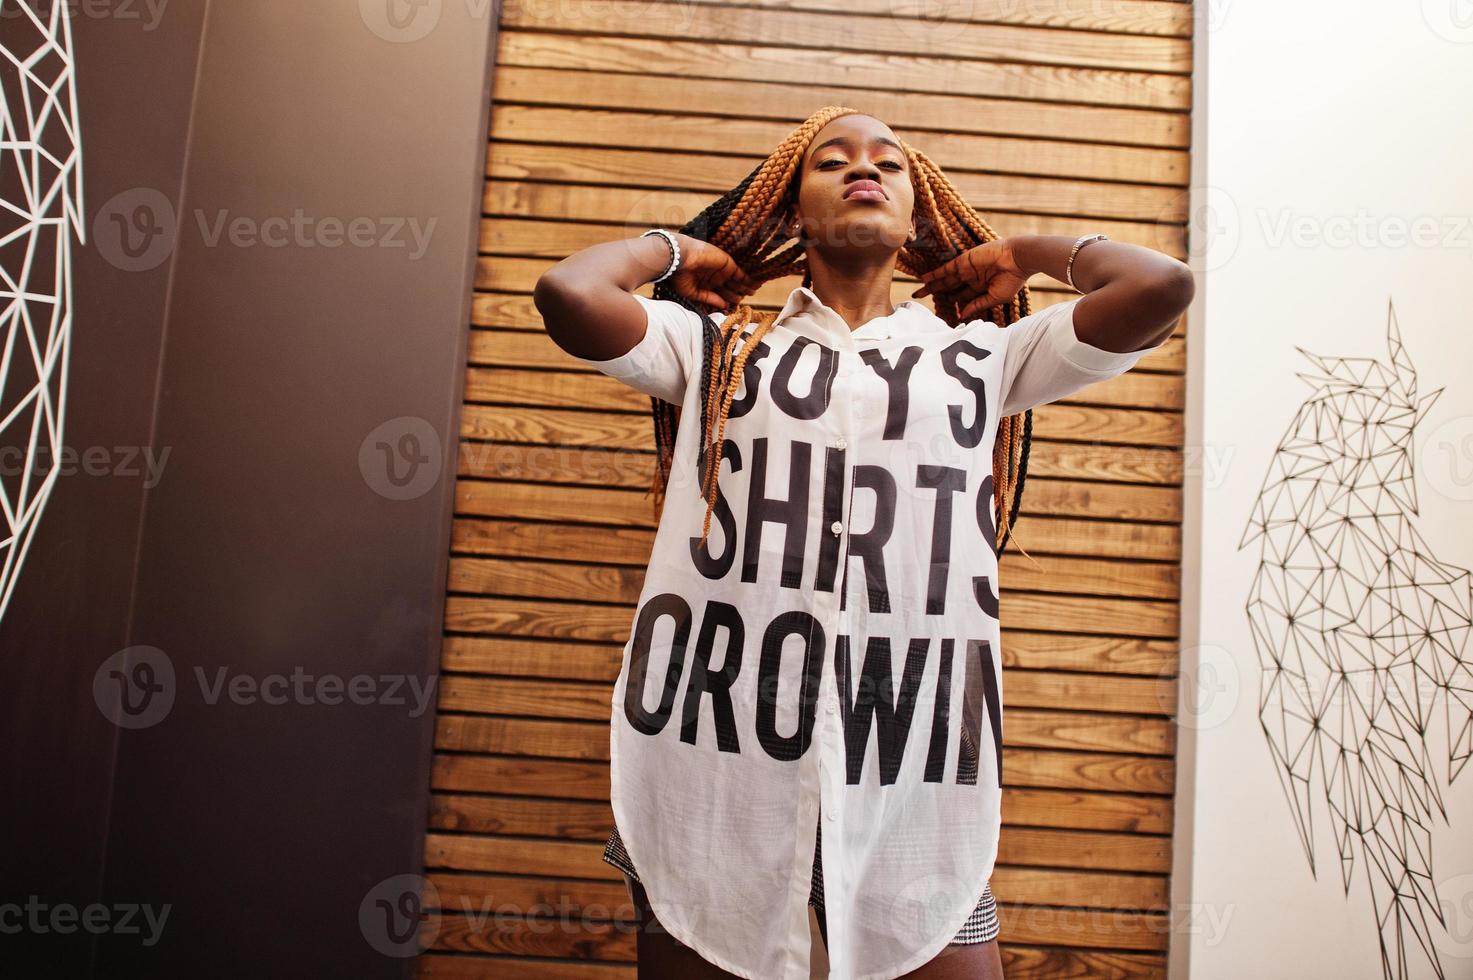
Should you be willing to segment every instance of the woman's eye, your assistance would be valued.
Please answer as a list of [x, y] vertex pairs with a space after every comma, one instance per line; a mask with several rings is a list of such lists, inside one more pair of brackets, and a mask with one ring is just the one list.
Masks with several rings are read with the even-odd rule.
[[[842, 164], [844, 161], [837, 159], [825, 161], [817, 165], [816, 169], [822, 169], [826, 168], [831, 164]], [[896, 171], [903, 170], [903, 166], [895, 161], [882, 161], [881, 166], [887, 166], [891, 167]]]

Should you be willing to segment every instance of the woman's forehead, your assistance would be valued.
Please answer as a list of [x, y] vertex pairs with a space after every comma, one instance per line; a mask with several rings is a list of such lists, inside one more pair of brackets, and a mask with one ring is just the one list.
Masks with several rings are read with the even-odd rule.
[[817, 148], [829, 140], [841, 137], [868, 139], [876, 137], [885, 137], [899, 144], [899, 139], [888, 126], [881, 121], [872, 117], [857, 115], [850, 115], [837, 118], [828, 124], [816, 134], [810, 145], [809, 152], [815, 152]]

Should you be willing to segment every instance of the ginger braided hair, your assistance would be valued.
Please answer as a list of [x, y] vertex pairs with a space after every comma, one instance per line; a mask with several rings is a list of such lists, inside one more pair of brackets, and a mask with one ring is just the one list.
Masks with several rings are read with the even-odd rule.
[[[809, 117], [736, 186], [679, 229], [681, 233], [722, 248], [756, 283], [802, 273], [804, 287], [812, 284], [803, 243], [792, 241], [801, 161], [815, 136], [834, 118], [861, 111], [843, 106], [826, 106]], [[710, 309], [675, 292], [668, 280], [655, 285], [653, 298], [673, 300], [697, 313], [703, 322], [701, 480], [707, 507], [700, 541], [709, 535], [726, 420], [749, 354], [772, 328], [777, 315], [739, 304], [718, 328], [709, 318]], [[899, 141], [908, 159], [915, 195], [916, 237], [900, 250], [895, 264], [903, 272], [917, 277], [971, 248], [999, 237], [981, 216], [969, 206], [933, 160], [903, 140]], [[1000, 419], [994, 447], [993, 488], [997, 552], [1003, 551], [1018, 517], [1030, 449], [1032, 410]], [[670, 472], [679, 407], [652, 396], [652, 415], [658, 459], [651, 488], [659, 514]], [[1026, 284], [1008, 304], [995, 308], [993, 321], [1004, 327], [1031, 313], [1031, 299]], [[950, 325], [959, 326], [959, 302], [933, 293], [937, 316]]]

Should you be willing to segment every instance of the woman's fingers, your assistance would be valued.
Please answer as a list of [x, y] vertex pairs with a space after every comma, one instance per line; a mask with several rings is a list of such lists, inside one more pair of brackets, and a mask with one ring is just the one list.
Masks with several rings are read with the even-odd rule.
[[959, 316], [962, 322], [981, 315], [985, 311], [995, 308], [998, 304], [990, 301], [987, 297], [981, 297], [970, 302], [960, 311]]
[[997, 308], [1011, 301], [1012, 296], [1000, 294], [1006, 291], [989, 289], [976, 298], [971, 300], [959, 313], [963, 320], [980, 315], [984, 312]]
[[944, 266], [922, 276], [923, 286], [927, 293], [949, 290], [959, 284], [960, 279], [955, 270]]
[[972, 267], [968, 264], [962, 262], [960, 256], [920, 276], [924, 284], [919, 295], [924, 295], [951, 291], [974, 279]]
[[961, 284], [957, 288], [938, 292], [938, 297], [957, 304], [959, 308], [964, 306], [969, 302], [985, 294], [984, 290], [972, 284]]
[[934, 294], [939, 295], [946, 295], [964, 287], [966, 284], [955, 278], [940, 278], [925, 282], [913, 295], [914, 299]]

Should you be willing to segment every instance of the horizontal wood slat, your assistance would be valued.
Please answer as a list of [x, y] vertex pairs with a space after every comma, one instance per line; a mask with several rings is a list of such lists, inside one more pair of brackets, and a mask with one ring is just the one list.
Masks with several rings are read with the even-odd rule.
[[[432, 795], [431, 829], [459, 832], [499, 833], [524, 837], [543, 836], [603, 844], [612, 823], [612, 810], [607, 801], [552, 800], [511, 795], [517, 788], [509, 785], [503, 793], [444, 792]], [[1066, 829], [1164, 834], [1171, 832], [1172, 802], [1166, 797], [1008, 787], [1003, 787], [1004, 823], [1013, 823], [1038, 816], [1040, 822], [1031, 825]], [[493, 719], [471, 716], [449, 716], [450, 722], [440, 739], [472, 734], [471, 723], [478, 722], [490, 730]], [[600, 864], [590, 876], [618, 875], [610, 866]], [[497, 742], [506, 743], [511, 736], [498, 729]], [[525, 750], [526, 744], [510, 744], [513, 751]], [[1027, 869], [1010, 869], [1009, 874], [1025, 874]], [[448, 750], [455, 746], [440, 744], [436, 747]]]
[[[492, 136], [497, 142], [691, 152], [708, 148], [719, 138], [721, 152], [748, 157], [750, 164], [736, 167], [739, 177], [746, 174], [803, 119], [773, 121], [726, 117], [628, 112], [586, 108], [570, 108], [500, 104], [492, 109]], [[1186, 149], [1113, 143], [1075, 143], [1014, 133], [1005, 136], [947, 128], [943, 130], [899, 133], [907, 142], [921, 145], [923, 151], [949, 175], [954, 168], [960, 176], [981, 169], [993, 174], [1131, 183], [1182, 189], [1189, 173]], [[1011, 222], [992, 222], [993, 203], [968, 201], [1005, 234], [1020, 234], [1025, 228], [1001, 228]], [[501, 200], [496, 185], [487, 185], [485, 202]], [[660, 185], [675, 194], [685, 183], [666, 179]], [[615, 217], [603, 220], [634, 220], [618, 210]], [[701, 197], [691, 193], [688, 205], [694, 205]], [[486, 213], [499, 213], [489, 206]]]
[[[1141, 573], [1160, 583], [1155, 594], [1174, 596], [1179, 574], [1175, 567], [1142, 569], [1135, 565], [1103, 566], [1098, 562], [1086, 564], [1044, 560], [1050, 555], [1103, 555], [1118, 564], [1121, 559], [1159, 559], [1172, 545], [1174, 535], [1137, 533], [1162, 531], [1164, 526], [1072, 522], [1062, 519], [1038, 517], [1028, 523], [1029, 558], [1007, 550], [1000, 557], [1003, 579], [1009, 587], [1034, 588], [1026, 583], [1013, 583], [1012, 575], [1044, 574], [1089, 569], [1111, 581], [1125, 581], [1121, 588], [1127, 592], [1140, 587], [1128, 581]], [[550, 559], [646, 564], [655, 534], [650, 530], [513, 521], [472, 521], [468, 519], [456, 522], [451, 543], [457, 552], [501, 555], [511, 557], [535, 555]], [[1115, 555], [1102, 550], [1109, 545], [1118, 546]], [[1064, 589], [1060, 591], [1085, 591], [1089, 589]]]
[[[575, 252], [608, 241], [635, 237], [652, 226], [678, 226], [711, 201], [699, 196], [676, 192], [669, 195], [612, 189], [604, 206], [590, 207], [599, 217], [590, 219], [585, 213], [569, 214], [567, 221], [555, 222], [499, 214], [488, 205], [505, 202], [495, 190], [488, 188], [487, 217], [481, 222], [479, 244], [481, 254], [474, 271], [476, 289], [495, 289], [492, 269], [498, 256], [546, 258], [548, 266]], [[1146, 246], [1174, 257], [1184, 254], [1184, 230], [1177, 225], [1100, 219], [1091, 222], [1091, 230], [1106, 233], [1113, 240]], [[1041, 215], [1019, 214], [986, 218], [999, 235], [1078, 235], [1079, 219]], [[545, 197], [544, 191], [528, 191], [532, 196]], [[783, 295], [798, 283], [791, 283]], [[628, 210], [617, 210], [622, 203]], [[541, 185], [523, 185], [534, 189]]]
[[[603, 412], [524, 406], [467, 404], [462, 415], [462, 436], [466, 438], [580, 446], [599, 446], [631, 449], [654, 448], [647, 407], [636, 410], [641, 394], [632, 391], [625, 413]], [[1033, 431], [1034, 438], [1166, 447], [1181, 445], [1183, 421], [1179, 413], [1091, 406], [1060, 401], [1042, 406], [1034, 410]]]
[[[683, 78], [679, 87], [651, 86], [645, 76], [614, 72], [508, 67], [498, 75], [498, 105], [573, 106], [619, 112], [682, 114], [697, 105], [707, 114], [738, 115], [795, 123], [803, 119], [816, 103], [847, 104], [853, 90], [837, 86], [798, 88], [783, 80]], [[996, 98], [984, 93], [919, 94], [894, 92], [869, 94], [865, 108], [881, 118], [907, 118], [907, 131], [930, 130], [1072, 140], [1182, 149], [1190, 144], [1190, 118], [1186, 113], [1124, 107], [1081, 106]], [[512, 163], [510, 171], [497, 173], [494, 153], [492, 175], [514, 180], [519, 163]], [[608, 184], [626, 183], [627, 170], [613, 170]], [[745, 170], [759, 163], [761, 155], [753, 155]], [[690, 174], [672, 168], [665, 173], [680, 172], [684, 184]], [[718, 194], [737, 182], [725, 180]], [[574, 179], [586, 183], [588, 176], [580, 173]]]
[[[627, 72], [646, 76], [653, 87], [662, 87], [661, 75], [684, 81], [691, 78], [754, 79], [785, 78], [799, 93], [811, 86], [852, 86], [850, 100], [869, 99], [898, 89], [910, 93], [983, 93], [998, 98], [1067, 102], [1101, 107], [1120, 106], [1187, 111], [1191, 103], [1191, 80], [1188, 75], [1060, 65], [953, 58], [948, 51], [898, 53], [882, 48], [814, 58], [812, 51], [769, 43], [771, 39], [743, 42], [612, 36], [600, 33], [575, 35], [503, 30], [498, 55], [499, 65]], [[809, 105], [827, 104], [817, 94]], [[907, 118], [903, 112], [890, 117], [898, 121]]]
[[[1101, 404], [1125, 404], [1169, 410], [1183, 403], [1183, 380], [1179, 377], [1183, 350], [1180, 338], [1170, 336], [1164, 344], [1145, 353], [1130, 372], [1092, 386], [1062, 401], [1066, 402], [1085, 400]], [[589, 375], [598, 374], [596, 370], [556, 346], [540, 326], [535, 330], [472, 330], [469, 348], [468, 371], [482, 366], [582, 372]], [[1158, 395], [1161, 400], [1143, 405], [1137, 404], [1146, 390]], [[752, 304], [755, 310], [763, 310], [763, 306]]]
[[[500, 256], [490, 268], [481, 270], [495, 280], [472, 299], [472, 326], [493, 327], [529, 336], [546, 335], [541, 316], [531, 298], [537, 279], [551, 264], [545, 259]], [[1145, 354], [1132, 371], [1160, 372], [1181, 374], [1184, 368], [1185, 317], [1162, 346]], [[1044, 276], [1035, 276], [1029, 283], [1033, 313], [1079, 296]], [[764, 285], [745, 301], [756, 310], [778, 312], [789, 294], [778, 283]], [[897, 275], [891, 291], [891, 302], [897, 304], [911, 297], [920, 282], [910, 277]], [[648, 298], [652, 295], [652, 287], [648, 283], [635, 291]], [[489, 343], [493, 337], [487, 334], [479, 340]], [[474, 331], [472, 337], [474, 342], [481, 331]]]
[[[652, 521], [649, 529], [609, 528], [598, 524], [540, 523], [529, 521], [481, 521], [468, 517], [456, 522], [452, 544], [458, 552], [518, 554], [534, 547], [547, 557], [557, 557], [572, 549], [591, 559], [615, 561], [630, 548], [648, 555], [654, 535]], [[1179, 532], [1170, 525], [1088, 521], [1032, 514], [1024, 531], [1021, 521], [1015, 533], [1028, 546], [1029, 554], [1041, 565], [1043, 555], [1099, 556], [1130, 560], [1169, 560], [1173, 549], [1178, 548]], [[1001, 557], [1005, 569], [1025, 558], [1007, 550]], [[570, 514], [568, 521], [590, 518], [589, 514]], [[504, 535], [500, 542], [491, 539]], [[597, 521], [603, 515], [591, 515]]]
[[[920, 16], [947, 23], [988, 23], [1076, 29], [1112, 33], [1133, 33], [1180, 37], [1191, 36], [1191, 8], [1178, 0], [1119, 0], [1081, 5], [1071, 0], [1035, 0], [1025, 5], [1001, 4], [936, 10], [914, 1], [893, 3], [889, 10], [896, 19]], [[854, 9], [853, 3], [842, 0], [748, 0], [741, 5], [770, 9], [840, 12], [846, 13]], [[730, 5], [732, 0], [688, 0], [698, 4]]]
[[[678, 174], [683, 192], [716, 199], [760, 163], [760, 156], [737, 157], [672, 150], [633, 150], [600, 146], [493, 143], [489, 176], [493, 183], [525, 182], [557, 188], [587, 185], [598, 188], [613, 186], [651, 190], [669, 188], [672, 174]], [[1176, 186], [967, 171], [957, 167], [947, 174], [960, 193], [982, 214], [1030, 214], [1145, 222], [1185, 223], [1187, 198]]]
[[[1170, 868], [1169, 837], [1146, 835], [1015, 827], [1009, 830], [1009, 843], [1001, 846], [1000, 861], [1029, 867], [1162, 874]], [[510, 874], [593, 877], [602, 843], [576, 843], [545, 839], [506, 838], [476, 834], [450, 834], [434, 832], [426, 837], [426, 861], [430, 866], [445, 870], [477, 872], [496, 871]]]
[[[414, 966], [417, 977], [438, 980], [501, 980], [505, 977], [514, 977], [518, 980], [636, 980], [636, 968], [632, 958], [626, 963], [597, 962], [584, 959], [572, 960], [519, 957], [500, 955], [494, 957], [430, 951], [418, 956]], [[429, 948], [430, 943], [422, 943], [420, 948]]]
[[[836, 13], [684, 3], [650, 3], [643, 0], [584, 0], [577, 4], [553, 5], [509, 4], [502, 9], [501, 26], [509, 30], [522, 29], [580, 34], [611, 35], [761, 44], [780, 37], [785, 46], [833, 51], [886, 51], [896, 54], [932, 55], [939, 50], [965, 60], [991, 60], [1156, 72], [1186, 73], [1191, 71], [1191, 40], [1154, 34], [1105, 34], [1097, 31], [1053, 29], [870, 13], [863, 6]], [[925, 6], [900, 4], [890, 9], [923, 14]]]
[[[447, 792], [432, 795], [431, 829], [467, 833], [498, 833], [523, 837], [541, 836], [603, 844], [612, 823], [612, 812], [608, 802], [556, 800], [491, 793]], [[1042, 821], [1031, 826], [1049, 826], [1063, 829], [1170, 834], [1172, 817], [1171, 801], [1167, 797], [1003, 787], [1004, 824], [1013, 824], [1037, 815]], [[602, 863], [589, 876], [617, 876], [617, 872]], [[1009, 869], [1008, 874], [1024, 874], [1028, 869]]]
[[[480, 367], [467, 370], [465, 397], [467, 401], [491, 404], [552, 406], [589, 410], [633, 412], [645, 417], [650, 411], [649, 396], [579, 362], [564, 353], [567, 367], [580, 366], [582, 370], [532, 370]], [[1108, 381], [1090, 386], [1071, 396], [1035, 410], [1038, 415], [1054, 404], [1074, 404], [1159, 410], [1163, 406], [1180, 404], [1183, 381], [1179, 376], [1128, 372]], [[958, 403], [965, 389], [958, 385]]]
[[[1098, 749], [1168, 755], [1173, 752], [1174, 731], [1169, 720], [1140, 715], [1166, 716], [1173, 710], [1174, 698], [1167, 697], [1165, 682], [1105, 675], [1051, 676], [1051, 672], [1004, 669], [1004, 690], [1009, 703], [1018, 702], [1018, 732], [1004, 727], [1004, 744], [1028, 744], [1036, 747]], [[463, 750], [480, 745], [478, 739], [509, 731], [550, 736], [541, 754], [550, 754], [554, 746], [573, 745], [588, 758], [597, 758], [582, 740], [589, 736], [577, 721], [606, 722], [610, 716], [611, 686], [515, 677], [490, 677], [447, 674], [440, 677], [438, 706], [441, 713], [525, 716], [519, 719], [503, 718], [506, 726], [485, 731], [475, 719], [459, 717], [455, 723], [468, 735], [454, 745]], [[553, 724], [555, 719], [567, 719], [573, 726], [565, 736]], [[1026, 710], [1036, 706], [1049, 710]]]
[[[1011, 980], [1050, 980], [1061, 977], [1088, 977], [1092, 980], [1121, 980], [1125, 978], [1160, 980], [1166, 976], [1165, 956], [1161, 953], [1136, 953], [1113, 950], [1090, 950], [1045, 946], [1006, 946], [1001, 947], [1001, 959], [1005, 975]], [[634, 980], [637, 971], [632, 959], [627, 963], [607, 963], [582, 960], [534, 959], [523, 957], [499, 956], [493, 958], [431, 951], [419, 957], [415, 965], [417, 977], [438, 980], [481, 980], [511, 976], [521, 980]]]
[[[456, 487], [457, 511], [465, 515], [563, 521], [617, 526], [654, 527], [651, 498], [639, 491], [505, 481], [461, 481]], [[1180, 493], [1173, 489], [1147, 486], [1029, 478], [1021, 512], [1026, 517], [1038, 515], [1177, 523], [1180, 519]], [[1031, 547], [1033, 530], [1020, 520], [1018, 528], [1019, 541]]]
[[[442, 668], [446, 671], [555, 679], [613, 681], [621, 664], [622, 642], [611, 638], [598, 642], [573, 642], [513, 635], [477, 636], [447, 634], [442, 649]], [[1006, 668], [1111, 673], [1164, 679], [1172, 676], [1177, 660], [1177, 646], [1170, 641], [1090, 635], [1077, 635], [1010, 629], [1003, 631], [1003, 663]], [[626, 635], [631, 616], [625, 616]]]
[[[1004, 748], [1004, 785], [1092, 792], [1167, 795], [1171, 790], [1174, 770], [1171, 759], [1118, 753]], [[604, 763], [517, 757], [440, 754], [434, 760], [432, 788], [445, 791], [505, 792], [511, 787], [526, 795], [556, 796], [573, 800], [608, 800], [608, 767]]]
[[[1111, 623], [1116, 635], [1159, 638], [1176, 636], [1178, 607], [1172, 602], [1022, 593], [1004, 591], [1000, 604], [1001, 617], [1004, 628], [1086, 633], [1096, 632], [1102, 623]], [[633, 607], [595, 605], [450, 595], [447, 602], [446, 629], [466, 633], [497, 633], [515, 631], [513, 627], [559, 630], [552, 620], [583, 616], [588, 620], [573, 629], [580, 634], [578, 638], [596, 638], [595, 629], [607, 636], [609, 623], [615, 624], [616, 635], [627, 635]]]
[[[626, 563], [593, 565], [563, 561], [552, 562], [513, 558], [453, 558], [447, 587], [453, 592], [506, 596], [523, 596], [576, 601], [593, 594], [606, 601], [636, 602], [640, 596], [648, 554], [641, 563], [636, 552], [622, 556]], [[1177, 599], [1178, 569], [1166, 564], [1124, 565], [1116, 561], [1050, 557], [1034, 564], [1017, 555], [1004, 553], [1000, 576], [1015, 591], [1168, 599]]]

